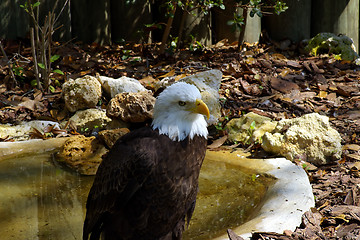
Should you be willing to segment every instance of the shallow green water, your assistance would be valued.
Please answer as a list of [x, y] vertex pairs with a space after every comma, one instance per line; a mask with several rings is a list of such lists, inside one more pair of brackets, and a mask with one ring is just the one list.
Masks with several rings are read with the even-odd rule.
[[[84, 208], [88, 192], [94, 177], [79, 176], [54, 165], [50, 153], [44, 153], [36, 155], [26, 156], [0, 161], [0, 233], [1, 239], [81, 239], [82, 225], [85, 214]], [[225, 233], [227, 229], [238, 225], [245, 221], [260, 205], [267, 188], [272, 180], [254, 172], [250, 172], [232, 164], [205, 159], [200, 177], [200, 190], [195, 211], [189, 229], [185, 232], [184, 239], [208, 239]]]

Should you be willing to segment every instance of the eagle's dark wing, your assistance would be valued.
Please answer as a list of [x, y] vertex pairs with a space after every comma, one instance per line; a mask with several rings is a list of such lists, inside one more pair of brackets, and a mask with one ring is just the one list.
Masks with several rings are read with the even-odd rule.
[[182, 141], [173, 141], [165, 135], [160, 134], [150, 128], [143, 128], [131, 132], [118, 140], [103, 161], [98, 170], [93, 186], [90, 191], [87, 203], [87, 212], [84, 225], [83, 238], [92, 240], [99, 239], [101, 232], [108, 239], [155, 240], [180, 239], [185, 226], [185, 217], [189, 221], [194, 210], [198, 186], [199, 171], [206, 152], [206, 138], [195, 136], [192, 140], [188, 138]]
[[98, 169], [94, 182], [89, 194], [86, 206], [87, 210], [83, 231], [83, 239], [88, 239], [91, 233], [90, 239], [99, 239], [103, 226], [107, 221], [109, 216], [117, 212], [123, 208], [151, 173], [157, 160], [156, 152], [148, 149], [156, 149], [155, 144], [156, 144], [146, 131], [141, 130], [129, 133], [117, 141], [115, 145], [105, 157]]

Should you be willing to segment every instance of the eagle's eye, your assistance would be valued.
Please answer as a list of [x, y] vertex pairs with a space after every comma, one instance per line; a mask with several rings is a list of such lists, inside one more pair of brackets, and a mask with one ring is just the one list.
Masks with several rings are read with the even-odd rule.
[[186, 104], [186, 102], [182, 101], [180, 101], [177, 103], [181, 106], [185, 106]]

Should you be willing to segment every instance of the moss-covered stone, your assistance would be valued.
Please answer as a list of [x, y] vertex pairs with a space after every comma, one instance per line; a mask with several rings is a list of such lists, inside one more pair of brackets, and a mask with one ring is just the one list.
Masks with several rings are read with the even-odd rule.
[[228, 140], [232, 142], [242, 142], [243, 144], [260, 143], [262, 142], [262, 137], [265, 132], [271, 132], [276, 126], [276, 122], [272, 121], [270, 118], [266, 117], [250, 112], [240, 118], [235, 118], [231, 120], [227, 123], [225, 127], [228, 132]]
[[305, 47], [305, 51], [306, 51], [311, 55], [316, 56], [322, 53], [333, 54], [336, 59], [341, 60], [353, 61], [359, 58], [359, 57], [352, 39], [345, 35], [336, 35], [332, 33], [319, 33], [309, 41], [308, 45]]

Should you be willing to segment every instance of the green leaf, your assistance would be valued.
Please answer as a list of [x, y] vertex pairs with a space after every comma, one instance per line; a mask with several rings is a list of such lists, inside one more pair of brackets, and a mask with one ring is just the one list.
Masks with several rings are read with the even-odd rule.
[[32, 79], [30, 83], [32, 87], [36, 87], [37, 85], [37, 81], [38, 80], [34, 79], [33, 80]]
[[53, 69], [53, 72], [59, 74], [64, 75], [64, 72], [59, 69], [55, 69], [54, 71]]
[[256, 123], [254, 120], [250, 125], [250, 129], [253, 130], [255, 129]]
[[27, 3], [26, 1], [24, 5], [20, 5], [20, 7], [25, 9], [26, 11], [27, 9]]
[[55, 90], [54, 86], [50, 85], [49, 87], [49, 91], [53, 93], [55, 92]]
[[37, 2], [32, 5], [33, 7], [34, 8], [39, 6], [40, 4], [40, 2]]
[[45, 65], [42, 63], [38, 63], [38, 66], [43, 69], [45, 69]]
[[251, 181], [256, 181], [256, 180], [258, 176], [256, 174], [252, 174], [251, 179], [253, 180]]
[[55, 79], [54, 78], [53, 83], [55, 86], [60, 87], [61, 85], [62, 84], [58, 81], [60, 80]]
[[59, 59], [60, 57], [60, 55], [53, 55], [52, 57], [51, 55], [50, 62], [52, 63]]

